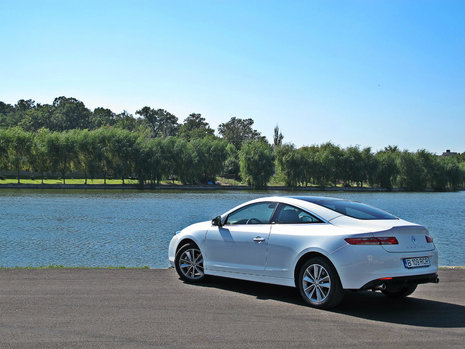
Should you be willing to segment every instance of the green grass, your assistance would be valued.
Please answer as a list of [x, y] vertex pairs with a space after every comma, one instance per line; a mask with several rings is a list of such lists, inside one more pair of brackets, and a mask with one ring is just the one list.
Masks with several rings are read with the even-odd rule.
[[217, 180], [218, 183], [222, 185], [229, 185], [236, 186], [245, 185], [245, 184], [239, 181], [232, 179], [230, 179], [222, 177], [218, 177]]
[[[219, 177], [218, 182], [223, 185], [243, 185], [245, 184], [232, 179], [228, 179]], [[170, 180], [163, 180], [159, 182], [162, 185], [183, 185], [182, 181], [176, 180], [174, 181]], [[41, 184], [41, 179], [25, 179], [20, 180], [21, 184]], [[101, 179], [88, 179], [87, 184], [90, 185], [103, 185], [105, 180]], [[71, 179], [66, 179], [66, 184], [84, 184], [85, 180], [83, 179], [73, 179], [69, 178]], [[63, 184], [63, 181], [60, 179], [44, 179], [44, 184]], [[122, 179], [107, 179], [107, 185], [122, 185]], [[0, 184], [17, 184], [17, 179], [0, 179]], [[140, 183], [136, 180], [126, 179], [124, 184], [137, 184]]]
[[101, 266], [93, 267], [83, 266], [73, 267], [60, 265], [56, 265], [52, 264], [54, 265], [43, 266], [33, 267], [34, 266], [18, 267], [0, 267], [0, 270], [20, 269], [29, 270], [38, 270], [59, 269], [151, 269], [147, 266], [132, 267], [120, 266]]
[[[41, 179], [21, 179], [21, 184], [41, 184]], [[87, 184], [92, 185], [104, 185], [104, 179], [88, 179]], [[82, 179], [66, 179], [66, 184], [84, 184], [86, 180]], [[60, 179], [44, 179], [44, 184], [63, 184], [63, 181]], [[109, 185], [121, 185], [123, 180], [119, 179], [107, 179], [106, 183]], [[17, 179], [0, 179], [0, 184], [17, 184]], [[124, 184], [138, 184], [138, 180], [133, 180], [127, 179]]]
[[[246, 183], [235, 180], [222, 177], [217, 177], [217, 180], [220, 185], [227, 186], [246, 186]], [[278, 186], [286, 186], [283, 181], [276, 177], [272, 177], [268, 184], [268, 188], [271, 189]], [[159, 183], [164, 186], [168, 185], [183, 186], [184, 184], [176, 179], [174, 182], [171, 180], [163, 180]], [[74, 185], [75, 184], [79, 185], [83, 185], [85, 181], [84, 179], [77, 179], [71, 178], [66, 180], [66, 184]], [[41, 179], [21, 179], [21, 184], [32, 184], [41, 185]], [[44, 184], [53, 185], [63, 184], [62, 179], [44, 179]], [[88, 179], [87, 184], [90, 185], [103, 185], [105, 181], [101, 178], [99, 179]], [[107, 179], [106, 184], [110, 186], [113, 185], [122, 185], [122, 179]], [[5, 184], [17, 184], [17, 179], [8, 178], [10, 179], [0, 179], [0, 185]], [[130, 179], [126, 179], [124, 184], [133, 185], [139, 184], [138, 180]], [[319, 186], [315, 184], [309, 183], [307, 187], [312, 187], [319, 188]], [[343, 184], [337, 184], [335, 188], [344, 188]], [[334, 188], [334, 185], [327, 185], [326, 188]], [[369, 188], [374, 188], [364, 184], [364, 189]], [[357, 188], [354, 184], [351, 188]], [[296, 188], [305, 188], [304, 186]]]

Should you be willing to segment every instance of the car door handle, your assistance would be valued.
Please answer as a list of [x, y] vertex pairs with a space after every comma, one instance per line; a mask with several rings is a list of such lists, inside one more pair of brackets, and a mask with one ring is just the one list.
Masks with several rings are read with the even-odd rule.
[[258, 236], [254, 238], [253, 237], [253, 241], [257, 243], [261, 243], [261, 242], [265, 241], [265, 239], [259, 236]]

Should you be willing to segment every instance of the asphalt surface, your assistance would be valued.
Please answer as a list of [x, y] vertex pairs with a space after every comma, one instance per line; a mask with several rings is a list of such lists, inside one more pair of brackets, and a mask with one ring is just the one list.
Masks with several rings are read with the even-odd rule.
[[434, 348], [465, 347], [465, 270], [440, 270], [440, 284], [421, 285], [411, 297], [401, 301], [391, 301], [378, 292], [348, 293], [340, 306], [333, 311], [322, 311], [305, 306], [296, 289], [213, 277], [208, 284], [191, 286], [180, 281], [174, 270], [111, 270], [59, 269], [55, 270], [0, 270], [0, 347], [13, 348], [117, 348], [145, 347], [192, 348], [275, 348], [330, 347], [357, 348], [361, 347], [380, 348]]

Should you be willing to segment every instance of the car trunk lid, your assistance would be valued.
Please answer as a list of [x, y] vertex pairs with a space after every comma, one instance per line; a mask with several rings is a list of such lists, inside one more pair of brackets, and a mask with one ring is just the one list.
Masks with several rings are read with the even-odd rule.
[[400, 219], [392, 220], [360, 220], [345, 216], [340, 216], [330, 221], [330, 223], [344, 230], [353, 234], [362, 233], [370, 235], [378, 238], [385, 237], [383, 238], [394, 237], [398, 240], [398, 244], [383, 244], [381, 245], [386, 251], [394, 253], [402, 253], [411, 252], [430, 251], [434, 249], [434, 244], [426, 242], [426, 235], [429, 235], [427, 229], [423, 226]]
[[409, 226], [396, 226], [384, 231], [373, 232], [373, 235], [378, 238], [383, 237], [395, 237], [399, 244], [392, 244], [382, 245], [383, 249], [389, 252], [396, 253], [403, 253], [414, 252], [429, 251], [434, 249], [434, 243], [428, 243], [426, 239], [428, 232], [424, 226], [407, 225]]

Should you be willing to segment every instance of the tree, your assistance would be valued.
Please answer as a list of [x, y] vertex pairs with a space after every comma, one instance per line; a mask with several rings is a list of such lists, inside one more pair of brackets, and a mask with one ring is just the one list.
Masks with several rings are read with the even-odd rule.
[[7, 130], [7, 149], [10, 168], [16, 170], [17, 176], [17, 183], [20, 184], [20, 171], [25, 170], [28, 164], [28, 159], [30, 158], [33, 138], [31, 133], [26, 132], [19, 127], [14, 127]]
[[214, 130], [210, 128], [210, 125], [205, 121], [207, 120], [200, 115], [202, 114], [192, 113], [185, 119], [183, 124], [179, 128], [178, 135], [183, 138], [189, 141], [193, 139], [204, 138], [208, 136], [214, 136]]
[[90, 120], [91, 114], [90, 110], [85, 107], [84, 103], [74, 98], [62, 97], [54, 98], [53, 107], [54, 108], [51, 125], [52, 130], [57, 131], [64, 131], [74, 129], [85, 129], [90, 127]]
[[371, 147], [367, 147], [362, 149], [361, 153], [362, 157], [362, 181], [360, 182], [360, 186], [363, 186], [363, 181], [367, 180], [371, 187], [372, 186], [374, 185], [374, 176], [376, 169], [377, 163], [373, 153], [372, 154]]
[[32, 110], [36, 107], [35, 102], [34, 100], [28, 99], [29, 100], [20, 99], [17, 103], [14, 108], [15, 109], [13, 119], [11, 120], [12, 122], [13, 123], [9, 126], [19, 126], [24, 118], [25, 118], [27, 113]]
[[425, 170], [421, 164], [421, 160], [414, 154], [407, 151], [403, 151], [403, 152], [399, 154], [398, 160], [399, 176], [399, 183], [401, 187], [407, 190], [417, 191], [421, 191], [426, 188], [427, 180]]
[[399, 171], [396, 160], [399, 155], [399, 152], [388, 151], [384, 150], [376, 153], [374, 157], [376, 165], [374, 172], [374, 182], [381, 187], [390, 190], [392, 189]]
[[330, 142], [328, 142], [319, 146], [318, 158], [318, 165], [323, 170], [321, 178], [322, 182], [319, 184], [325, 184], [331, 182], [336, 186], [339, 180], [342, 179], [343, 175], [342, 171], [343, 169], [344, 153], [339, 146], [334, 145]]
[[301, 162], [302, 169], [301, 176], [301, 180], [307, 187], [310, 182], [319, 183], [323, 183], [323, 177], [322, 168], [318, 164], [318, 160], [319, 146], [311, 146], [309, 147], [303, 147], [298, 149], [297, 151], [299, 154], [299, 158]]
[[371, 148], [365, 148], [361, 151], [358, 145], [346, 148], [343, 152], [343, 162], [341, 174], [342, 178], [346, 184], [353, 182], [362, 187], [364, 182], [370, 178], [370, 181], [373, 182], [372, 175], [374, 168], [374, 164], [373, 155], [371, 152]]
[[100, 107], [96, 108], [95, 108], [91, 116], [90, 121], [90, 128], [95, 129], [105, 126], [112, 126], [116, 124], [117, 120], [116, 114], [109, 109]]
[[137, 134], [127, 130], [117, 129], [113, 129], [109, 142], [110, 157], [112, 161], [112, 167], [114, 174], [119, 176], [122, 180], [122, 184], [125, 185], [125, 178], [130, 177], [133, 172], [136, 154], [135, 153], [135, 146], [137, 139]]
[[153, 136], [156, 137], [161, 137], [165, 138], [170, 136], [174, 136], [177, 134], [177, 130], [179, 126], [177, 122], [178, 120], [176, 116], [170, 113], [163, 109], [153, 109], [147, 106], [146, 106], [136, 112], [136, 114], [141, 116], [145, 121], [147, 125], [151, 128]]
[[287, 186], [296, 187], [303, 177], [302, 171], [303, 173], [301, 154], [302, 153], [298, 152], [292, 144], [285, 144], [276, 148], [275, 147], [276, 163], [277, 171], [280, 178], [284, 180]]
[[175, 138], [173, 153], [175, 167], [174, 172], [177, 177], [181, 182], [185, 184], [192, 183], [195, 181], [197, 169], [197, 155], [191, 143], [184, 140], [180, 138]]
[[113, 135], [115, 129], [108, 127], [104, 127], [93, 131], [93, 137], [95, 137], [95, 141], [97, 146], [94, 153], [94, 160], [96, 163], [99, 170], [103, 176], [104, 180], [104, 185], [106, 185], [106, 181], [112, 169], [113, 162], [110, 144], [111, 144], [111, 139]]
[[199, 182], [208, 183], [209, 181], [216, 182], [216, 176], [223, 172], [224, 160], [226, 157], [226, 149], [227, 145], [224, 140], [217, 139], [214, 137], [197, 138], [190, 142], [195, 152], [196, 165], [195, 169], [199, 176], [197, 179]]
[[257, 141], [249, 141], [244, 143], [239, 153], [240, 157], [240, 165], [242, 178], [246, 180], [248, 184], [255, 188], [265, 188], [271, 177], [274, 173], [274, 156], [272, 147], [267, 143], [261, 140]]
[[177, 139], [174, 137], [168, 137], [163, 141], [162, 154], [162, 162], [164, 170], [164, 174], [166, 178], [171, 179], [174, 183], [177, 171], [177, 165], [178, 161], [176, 151], [176, 147]]
[[10, 133], [8, 129], [6, 129], [0, 128], [0, 169], [7, 169], [9, 164], [8, 149], [9, 149], [10, 137]]
[[136, 146], [140, 156], [137, 156], [135, 164], [135, 171], [139, 179], [139, 183], [143, 184], [144, 179], [149, 179], [153, 185], [155, 183], [159, 185], [163, 175], [163, 139], [159, 138], [151, 138], [139, 137]]
[[454, 191], [456, 190], [460, 183], [463, 183], [465, 176], [465, 171], [461, 169], [458, 161], [454, 158], [446, 157], [441, 162], [441, 166], [443, 167], [450, 189]]
[[46, 146], [52, 168], [56, 168], [60, 174], [64, 184], [66, 184], [66, 174], [70, 171], [75, 160], [76, 154], [75, 144], [68, 132], [52, 132], [47, 138]]
[[238, 150], [236, 148], [232, 143], [229, 143], [226, 148], [226, 159], [224, 163], [224, 170], [223, 175], [227, 178], [232, 178], [236, 180], [240, 180], [240, 163]]
[[282, 142], [284, 137], [280, 131], [278, 126], [276, 125], [274, 129], [273, 145], [276, 147], [278, 147], [282, 145]]
[[32, 100], [26, 100], [20, 99], [15, 106], [10, 105], [0, 101], [0, 127], [11, 127], [18, 126], [24, 117], [27, 111], [35, 108], [35, 102]]
[[50, 131], [45, 128], [41, 128], [34, 134], [33, 139], [33, 144], [31, 154], [29, 161], [33, 170], [40, 173], [41, 177], [41, 183], [44, 184], [44, 173], [50, 170], [50, 158], [47, 149], [47, 140], [50, 135]]
[[54, 111], [54, 107], [48, 104], [42, 105], [38, 104], [35, 108], [31, 108], [25, 112], [23, 117], [19, 124], [23, 128], [28, 131], [36, 131], [42, 128], [52, 129], [52, 119]]
[[15, 114], [15, 110], [14, 106], [5, 103], [0, 101], [0, 127], [8, 127], [15, 126], [15, 119], [14, 121]]
[[461, 188], [465, 187], [465, 162], [460, 162], [459, 164], [459, 168], [461, 175], [460, 174], [461, 180], [459, 182], [459, 186], [463, 187]]
[[15, 106], [15, 110], [17, 113], [21, 113], [34, 108], [35, 106], [35, 101], [31, 99], [26, 100], [22, 99], [20, 99]]
[[117, 115], [116, 116], [116, 120], [115, 127], [121, 129], [132, 131], [136, 130], [138, 123], [136, 119], [129, 113], [125, 110], [123, 112]]
[[95, 178], [98, 168], [97, 156], [95, 155], [98, 147], [98, 139], [95, 133], [87, 130], [72, 130], [69, 135], [75, 144], [75, 149], [76, 153], [75, 162], [76, 167], [84, 174], [85, 184], [87, 184], [88, 178]]
[[439, 164], [437, 160], [437, 156], [429, 152], [424, 149], [419, 149], [415, 155], [420, 165], [423, 169], [426, 183], [426, 186], [433, 188], [436, 186], [436, 180], [439, 174], [440, 169], [439, 168]]
[[228, 142], [234, 144], [236, 149], [240, 150], [242, 145], [245, 141], [256, 140], [260, 139], [265, 140], [258, 131], [252, 128], [254, 122], [251, 118], [243, 119], [232, 117], [228, 122], [220, 124], [218, 128], [219, 134]]

